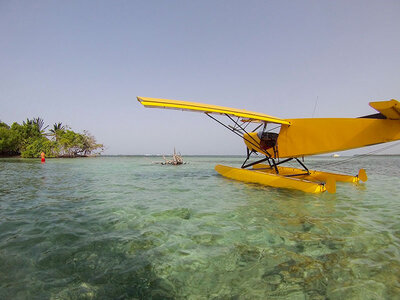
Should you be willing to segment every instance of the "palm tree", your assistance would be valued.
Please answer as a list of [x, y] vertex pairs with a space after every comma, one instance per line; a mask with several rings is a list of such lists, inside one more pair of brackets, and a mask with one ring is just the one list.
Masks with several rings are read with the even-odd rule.
[[52, 136], [54, 136], [55, 140], [57, 141], [61, 132], [65, 130], [65, 125], [64, 127], [60, 121], [59, 123], [55, 123], [53, 124], [53, 128], [48, 131], [50, 131]]
[[54, 134], [59, 130], [64, 130], [65, 128], [60, 121], [59, 123], [55, 123], [53, 124], [53, 128], [48, 131], [52, 132]]
[[45, 124], [43, 119], [39, 117], [35, 118], [33, 118], [33, 124], [37, 125], [39, 132], [43, 134], [44, 130], [49, 126], [47, 124], [47, 126], [43, 128], [44, 124]]
[[23, 125], [33, 125], [33, 120], [31, 120], [27, 118], [26, 121], [23, 121]]
[[26, 121], [23, 121], [23, 125], [25, 126], [28, 125], [28, 127], [35, 126], [40, 134], [43, 134], [45, 130], [48, 126], [44, 127], [44, 123], [45, 124], [43, 119], [39, 117], [31, 119], [29, 119], [27, 117]]

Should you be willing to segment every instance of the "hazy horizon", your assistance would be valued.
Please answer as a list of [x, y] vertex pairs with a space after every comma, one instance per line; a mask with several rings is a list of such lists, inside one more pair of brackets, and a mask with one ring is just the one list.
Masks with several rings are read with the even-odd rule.
[[[9, 124], [34, 117], [42, 117], [47, 124], [62, 122], [77, 131], [87, 130], [106, 146], [105, 154], [126, 154], [171, 153], [175, 145], [182, 153], [205, 154], [245, 154], [245, 145], [241, 140], [202, 114], [158, 109], [146, 109], [137, 102], [136, 96], [143, 96], [200, 102], [260, 112], [281, 118], [328, 117], [356, 117], [376, 113], [368, 104], [372, 101], [400, 99], [400, 36], [398, 32], [400, 25], [400, 1], [304, 1], [300, 2], [280, 1], [203, 1], [199, 2], [165, 1], [118, 1], [72, 1], [64, 2], [42, 1], [2, 1], [0, 5], [0, 58], [0, 120]], [[398, 145], [386, 152], [400, 153]], [[372, 150], [360, 149], [349, 153], [364, 153]]]

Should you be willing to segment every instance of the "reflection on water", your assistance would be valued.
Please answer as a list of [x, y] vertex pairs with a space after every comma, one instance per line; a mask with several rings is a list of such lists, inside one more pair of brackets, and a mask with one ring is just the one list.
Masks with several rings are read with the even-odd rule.
[[[140, 157], [114, 158], [49, 160], [43, 165], [33, 160], [0, 159], [0, 299], [232, 299], [394, 299], [400, 294], [400, 216], [399, 157], [384, 157], [350, 162], [345, 165], [332, 166], [329, 170], [356, 174], [359, 168], [366, 167], [370, 181], [360, 185], [338, 184], [337, 193], [316, 195], [288, 190], [270, 188], [228, 180], [216, 174], [212, 167], [221, 161], [225, 164], [238, 165], [241, 159], [232, 157], [189, 157], [189, 164], [178, 167], [155, 165]], [[333, 160], [329, 158], [313, 158], [308, 161], [309, 168], [319, 168]]]

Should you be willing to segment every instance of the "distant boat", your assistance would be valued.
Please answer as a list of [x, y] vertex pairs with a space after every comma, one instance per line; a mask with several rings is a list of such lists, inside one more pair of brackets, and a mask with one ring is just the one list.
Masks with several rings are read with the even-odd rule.
[[164, 162], [152, 162], [156, 164], [169, 165], [177, 165], [186, 164], [186, 162], [184, 162], [182, 157], [180, 153], [176, 153], [175, 147], [174, 149], [174, 153], [171, 160], [166, 159], [165, 155], [163, 155]]
[[341, 156], [340, 155], [336, 153], [332, 155], [333, 158], [337, 158]]

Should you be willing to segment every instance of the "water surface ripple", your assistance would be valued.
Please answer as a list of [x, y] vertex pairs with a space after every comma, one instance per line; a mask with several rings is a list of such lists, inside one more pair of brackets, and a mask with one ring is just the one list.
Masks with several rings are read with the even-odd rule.
[[[105, 157], [82, 159], [48, 159], [44, 165], [33, 159], [0, 159], [0, 299], [359, 299], [393, 299], [400, 295], [400, 167], [400, 157], [374, 157], [330, 167], [331, 171], [355, 173], [364, 166], [369, 176], [369, 182], [360, 185], [338, 184], [336, 195], [327, 194], [315, 195], [295, 191], [271, 188], [228, 180], [216, 174], [212, 167], [218, 163], [240, 165], [241, 157], [188, 157], [189, 164], [176, 167], [151, 164], [157, 158], [135, 157]], [[311, 158], [306, 161], [311, 168], [317, 168], [334, 161], [330, 158]]]

